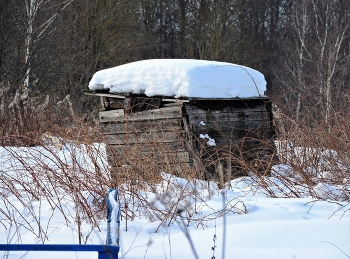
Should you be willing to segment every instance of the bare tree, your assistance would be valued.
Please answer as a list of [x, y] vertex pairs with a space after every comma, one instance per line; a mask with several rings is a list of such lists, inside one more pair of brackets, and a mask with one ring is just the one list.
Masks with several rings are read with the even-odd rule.
[[[64, 10], [73, 0], [64, 0], [54, 3], [49, 0], [24, 0], [26, 9], [25, 16], [26, 19], [24, 24], [25, 26], [25, 36], [26, 34], [25, 43], [24, 60], [26, 69], [24, 82], [22, 92], [24, 92], [29, 89], [31, 66], [31, 58], [37, 44], [41, 39], [55, 30], [55, 26], [52, 26], [60, 11]], [[41, 12], [46, 12], [50, 11], [48, 16], [41, 20], [39, 16]]]
[[[344, 89], [345, 75], [342, 71], [350, 67], [349, 58], [350, 22], [349, 18], [350, 6], [349, 2], [340, 0], [310, 1], [303, 0], [295, 3], [288, 18], [286, 29], [287, 36], [281, 49], [281, 58], [275, 73], [284, 89], [285, 94], [288, 90], [290, 94], [286, 94], [286, 102], [293, 105], [293, 113], [299, 121], [303, 109], [315, 109], [314, 116], [323, 118], [328, 124], [330, 121], [330, 115], [333, 108], [342, 104], [341, 100], [333, 98], [338, 92]], [[281, 68], [281, 62], [284, 66], [285, 72]]]

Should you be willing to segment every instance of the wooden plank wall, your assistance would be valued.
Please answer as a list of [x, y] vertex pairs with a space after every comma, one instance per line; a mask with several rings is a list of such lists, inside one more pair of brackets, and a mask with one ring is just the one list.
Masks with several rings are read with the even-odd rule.
[[[112, 173], [119, 177], [131, 178], [148, 180], [157, 178], [161, 172], [183, 176], [190, 173], [194, 176], [207, 179], [215, 179], [223, 183], [236, 176], [246, 174], [250, 171], [258, 171], [263, 174], [268, 172], [275, 160], [275, 148], [273, 140], [275, 133], [272, 123], [272, 114], [270, 108], [270, 104], [267, 99], [257, 99], [255, 100], [233, 100], [221, 102], [220, 100], [198, 100], [185, 103], [162, 103], [160, 108], [142, 111], [127, 113], [122, 109], [100, 111], [99, 116], [101, 129], [106, 137], [108, 158]], [[208, 134], [210, 138], [215, 139], [215, 146], [209, 146], [206, 139], [200, 138], [200, 134]]]
[[[245, 175], [251, 171], [262, 173], [268, 173], [272, 165], [276, 160], [274, 140], [275, 132], [272, 123], [272, 116], [269, 100], [246, 100], [244, 101], [237, 100], [229, 102], [227, 100], [223, 106], [217, 105], [213, 105], [213, 101], [205, 101], [186, 104], [183, 109], [186, 116], [186, 123], [191, 131], [187, 134], [193, 134], [191, 149], [195, 150], [204, 164], [210, 177], [215, 178], [230, 178], [241, 175]], [[208, 139], [200, 138], [200, 134], [207, 134], [210, 138], [215, 140], [215, 146], [208, 145]]]
[[190, 160], [188, 152], [185, 149], [185, 132], [182, 125], [181, 118], [181, 108], [178, 104], [174, 103], [158, 109], [149, 110], [127, 114], [122, 110], [100, 111], [99, 115], [101, 124], [100, 126], [106, 137], [108, 160], [113, 172], [120, 178], [135, 178], [145, 180], [153, 179], [157, 180], [161, 172], [180, 175], [190, 168]]

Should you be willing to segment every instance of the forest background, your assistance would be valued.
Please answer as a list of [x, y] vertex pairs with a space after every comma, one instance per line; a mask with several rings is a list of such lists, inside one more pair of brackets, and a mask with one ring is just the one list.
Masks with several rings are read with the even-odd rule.
[[[266, 94], [271, 98], [281, 112], [297, 123], [305, 122], [309, 126], [324, 123], [330, 128], [337, 122], [336, 116], [347, 114], [350, 100], [349, 76], [350, 60], [350, 2], [346, 0], [170, 0], [22, 0], [2, 0], [0, 6], [0, 57], [1, 135], [22, 134], [32, 131], [46, 131], [49, 125], [41, 125], [40, 116], [49, 117], [52, 123], [63, 124], [73, 120], [67, 114], [73, 114], [84, 121], [93, 122], [98, 108], [97, 99], [82, 94], [93, 74], [99, 70], [143, 59], [170, 58], [202, 59], [229, 62], [251, 67], [263, 73], [268, 83]], [[34, 114], [39, 117], [37, 123], [24, 123]], [[65, 109], [57, 109], [64, 104]]]
[[[40, 207], [37, 214], [35, 201], [48, 200], [61, 211], [67, 221], [68, 216], [74, 219], [79, 243], [86, 243], [90, 233], [83, 235], [83, 223], [87, 219], [95, 226], [105, 215], [96, 212], [105, 211], [105, 195], [112, 182], [104, 151], [92, 142], [104, 143], [103, 136], [96, 125], [99, 99], [85, 95], [83, 90], [88, 90], [88, 82], [96, 71], [143, 59], [170, 58], [203, 59], [235, 63], [253, 68], [263, 73], [267, 82], [267, 96], [272, 100], [280, 162], [286, 170], [275, 169], [270, 173], [276, 178], [266, 177], [258, 172], [253, 173], [248, 180], [265, 191], [269, 197], [302, 198], [306, 195], [318, 200], [344, 202], [345, 213], [349, 211], [350, 137], [350, 0], [91, 0], [0, 0], [0, 149], [7, 152], [0, 169], [0, 196], [5, 205], [0, 209], [8, 238], [13, 225], [19, 241], [21, 237], [20, 229], [24, 223], [41, 242], [46, 240], [48, 228], [42, 224]], [[144, 186], [133, 184], [139, 175], [129, 171], [129, 185], [118, 185], [123, 221], [133, 220], [140, 207], [151, 215], [160, 215], [161, 222], [173, 220], [178, 205], [196, 192], [186, 193], [181, 185], [170, 210], [166, 207], [161, 211], [142, 196]], [[66, 200], [72, 203], [70, 214], [61, 206]], [[148, 172], [148, 163], [138, 163], [137, 168]], [[181, 177], [196, 182], [191, 173], [185, 172]], [[128, 159], [135, 161], [134, 149], [130, 148]], [[93, 207], [89, 202], [86, 193], [97, 201]], [[164, 172], [173, 174], [175, 166], [168, 166]], [[28, 215], [35, 219], [34, 225], [27, 221]], [[21, 204], [26, 214], [18, 210], [17, 204]], [[130, 196], [135, 203], [128, 207]], [[81, 149], [87, 158], [82, 159]], [[29, 147], [16, 149], [12, 146]], [[13, 198], [20, 203], [11, 203]], [[187, 215], [197, 215], [189, 211]], [[98, 161], [106, 162], [101, 166]]]

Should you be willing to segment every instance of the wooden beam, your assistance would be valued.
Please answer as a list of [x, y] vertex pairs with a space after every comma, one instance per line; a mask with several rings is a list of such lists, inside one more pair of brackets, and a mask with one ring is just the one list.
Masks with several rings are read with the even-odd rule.
[[99, 114], [99, 118], [100, 122], [104, 123], [105, 122], [121, 122], [134, 121], [157, 120], [163, 119], [180, 118], [181, 116], [181, 111], [180, 107], [176, 106], [171, 106], [173, 107], [167, 107], [151, 110], [149, 110], [138, 112], [133, 113], [129, 115], [125, 114], [124, 115], [124, 110], [120, 109], [116, 110], [104, 111], [100, 111]]

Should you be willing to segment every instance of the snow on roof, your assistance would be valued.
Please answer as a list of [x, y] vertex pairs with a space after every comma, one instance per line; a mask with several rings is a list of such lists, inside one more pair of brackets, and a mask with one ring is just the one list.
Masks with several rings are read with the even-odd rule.
[[234, 64], [222, 62], [200, 60], [182, 59], [154, 59], [134, 62], [103, 70], [96, 72], [89, 83], [90, 90], [108, 90], [112, 93], [125, 93], [144, 94], [147, 96], [164, 96], [196, 98], [246, 98], [263, 96], [266, 89], [266, 82], [263, 74], [251, 68]]

